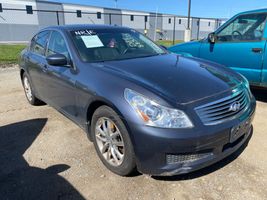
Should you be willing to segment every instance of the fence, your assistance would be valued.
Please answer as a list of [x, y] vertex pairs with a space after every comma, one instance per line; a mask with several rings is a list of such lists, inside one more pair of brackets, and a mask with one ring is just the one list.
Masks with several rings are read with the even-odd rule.
[[[166, 15], [159, 13], [150, 13], [134, 11], [127, 11], [115, 9], [102, 9], [102, 12], [96, 11], [92, 12], [88, 12], [80, 10], [63, 10], [61, 5], [60, 7], [54, 6], [54, 8], [50, 10], [42, 9], [34, 9], [26, 6], [26, 9], [5, 8], [0, 9], [0, 42], [21, 42], [28, 41], [32, 36], [36, 32], [40, 29], [48, 26], [55, 25], [80, 24], [115, 24], [121, 26], [126, 26], [137, 30], [146, 35], [155, 41], [160, 40], [166, 40], [173, 44], [177, 42], [177, 40], [184, 40], [184, 35], [187, 24], [187, 17], [183, 16]], [[191, 40], [197, 40], [207, 36], [207, 34], [218, 28], [222, 22], [222, 19], [202, 18], [191, 17], [190, 19], [191, 35]]]

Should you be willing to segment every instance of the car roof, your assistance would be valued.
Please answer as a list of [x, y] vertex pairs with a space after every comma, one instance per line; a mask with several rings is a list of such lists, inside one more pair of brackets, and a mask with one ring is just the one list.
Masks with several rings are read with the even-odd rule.
[[103, 29], [109, 30], [112, 29], [116, 30], [117, 29], [129, 29], [131, 28], [115, 25], [111, 25], [95, 24], [75, 24], [71, 25], [67, 25], [51, 26], [47, 27], [42, 30], [53, 29], [65, 31], [69, 31], [81, 29], [92, 29], [96, 30]]
[[242, 14], [248, 14], [261, 13], [267, 13], [267, 8], [261, 8], [263, 9], [259, 9], [247, 11], [239, 13], [239, 15]]

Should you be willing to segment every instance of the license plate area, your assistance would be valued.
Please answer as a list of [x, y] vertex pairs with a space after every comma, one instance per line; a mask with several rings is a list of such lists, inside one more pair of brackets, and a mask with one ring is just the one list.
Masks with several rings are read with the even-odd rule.
[[248, 133], [249, 129], [250, 131], [251, 123], [251, 119], [249, 119], [245, 121], [240, 123], [240, 124], [232, 128], [230, 132], [230, 143], [234, 142], [235, 141], [239, 138], [244, 134]]

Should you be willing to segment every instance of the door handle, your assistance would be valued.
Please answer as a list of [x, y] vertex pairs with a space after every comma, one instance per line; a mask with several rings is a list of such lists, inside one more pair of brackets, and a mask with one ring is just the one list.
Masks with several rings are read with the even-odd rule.
[[261, 48], [252, 48], [252, 52], [257, 53], [261, 53], [263, 49]]

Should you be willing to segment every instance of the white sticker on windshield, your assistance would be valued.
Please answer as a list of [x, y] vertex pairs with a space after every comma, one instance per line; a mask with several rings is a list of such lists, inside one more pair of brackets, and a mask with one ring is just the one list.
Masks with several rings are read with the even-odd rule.
[[81, 37], [86, 47], [89, 48], [103, 47], [104, 46], [103, 44], [97, 35], [85, 35], [81, 36]]

